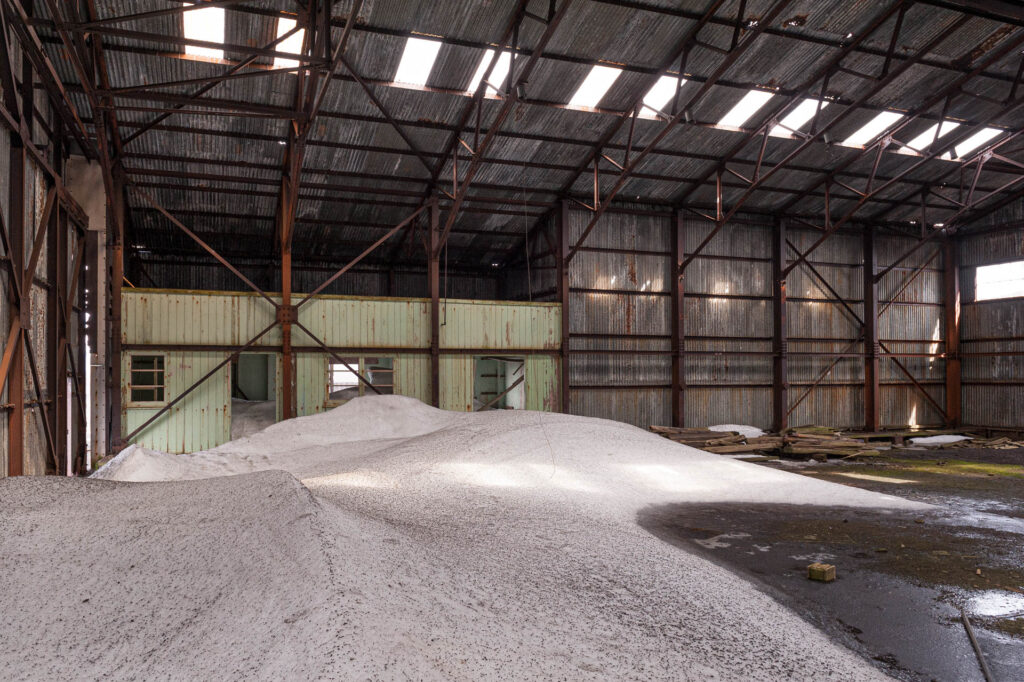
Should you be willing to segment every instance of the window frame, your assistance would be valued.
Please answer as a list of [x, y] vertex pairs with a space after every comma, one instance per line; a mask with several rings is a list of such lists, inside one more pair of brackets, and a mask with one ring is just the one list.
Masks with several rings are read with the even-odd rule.
[[[168, 366], [168, 357], [167, 353], [141, 352], [130, 352], [128, 356], [127, 379], [127, 404], [132, 407], [161, 407], [167, 404], [168, 400], [167, 372]], [[160, 372], [159, 378], [160, 384], [141, 385], [137, 386], [134, 382], [135, 372]], [[163, 366], [157, 369], [134, 369], [135, 358], [159, 358]], [[149, 401], [135, 399], [134, 394], [135, 389], [142, 390], [154, 390], [159, 389], [162, 393], [162, 399]]]

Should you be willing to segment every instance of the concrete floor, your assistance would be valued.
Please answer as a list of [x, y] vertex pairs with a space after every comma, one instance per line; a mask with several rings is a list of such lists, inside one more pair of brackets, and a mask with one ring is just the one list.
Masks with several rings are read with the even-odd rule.
[[[981, 670], [960, 619], [961, 607], [967, 611], [995, 680], [1024, 680], [1024, 451], [947, 450], [901, 451], [868, 463], [774, 464], [813, 477], [935, 504], [937, 509], [922, 514], [782, 505], [668, 505], [646, 509], [639, 521], [645, 528], [668, 542], [699, 549], [715, 561], [745, 576], [840, 642], [865, 656], [887, 673], [904, 680], [983, 680]], [[828, 585], [806, 579], [806, 565], [818, 560], [837, 565], [838, 579]]]

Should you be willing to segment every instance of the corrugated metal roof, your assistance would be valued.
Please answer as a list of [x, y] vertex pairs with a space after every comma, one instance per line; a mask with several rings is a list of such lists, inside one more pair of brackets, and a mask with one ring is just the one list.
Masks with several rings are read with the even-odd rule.
[[[533, 226], [562, 188], [584, 201], [593, 196], [592, 176], [573, 173], [643, 90], [647, 71], [664, 65], [700, 13], [669, 1], [645, 3], [656, 12], [595, 0], [576, 0], [529, 78], [525, 102], [515, 106], [485, 157], [507, 163], [483, 163], [456, 226], [495, 231], [521, 230], [524, 217]], [[470, 101], [463, 93], [487, 48], [498, 41], [511, 18], [514, 2], [446, 0], [428, 3], [378, 0], [364, 2], [345, 55], [376, 96], [451, 191], [452, 159], [442, 157]], [[128, 152], [144, 156], [179, 155], [183, 160], [131, 158], [138, 179], [170, 186], [151, 190], [169, 208], [196, 208], [268, 218], [276, 213], [273, 180], [279, 178], [289, 120], [228, 115], [225, 102], [248, 103], [282, 115], [294, 107], [296, 75], [277, 74], [222, 82], [207, 93], [208, 104], [193, 103], [129, 145]], [[663, 139], [616, 199], [670, 205], [685, 196], [691, 205], [706, 207], [715, 203], [713, 182], [694, 187], [745, 134], [710, 128], [753, 84], [793, 92], [835, 54], [848, 33], [856, 35], [886, 8], [867, 0], [797, 0], [758, 38], [693, 109], [696, 125], [680, 124]], [[304, 190], [299, 215], [326, 220], [396, 222], [416, 206], [427, 187], [409, 180], [430, 178], [429, 171], [345, 70], [340, 68], [325, 96], [306, 151], [304, 181], [345, 185], [350, 191], [311, 187]], [[830, 135], [839, 142], [884, 108], [910, 111], [1024, 32], [1021, 27], [973, 17], [928, 53], [928, 64], [915, 65], [869, 100], [870, 109], [853, 112]], [[214, 77], [231, 65], [182, 57], [182, 46], [131, 31], [182, 37], [181, 16], [169, 15], [109, 25], [101, 31], [113, 88]], [[859, 188], [871, 172], [874, 154], [815, 142], [749, 198], [746, 209], [769, 213], [785, 209], [811, 215], [823, 211], [822, 171], [844, 166], [845, 182]], [[935, 159], [911, 171], [908, 180], [885, 189], [856, 213], [860, 219], [911, 220], [919, 214], [916, 197], [924, 183], [956, 182], [960, 164]], [[1001, 110], [1020, 61], [1016, 49], [970, 83], [970, 91], [988, 99], [962, 96], [953, 100], [946, 115], [978, 123]], [[293, 1], [262, 0], [226, 10], [226, 43], [262, 48], [276, 37], [277, 15], [295, 16]], [[893, 52], [893, 69], [960, 19], [961, 13], [920, 3], [909, 7]], [[390, 86], [409, 32], [445, 39], [425, 90]], [[627, 66], [601, 102], [604, 113], [561, 108], [589, 72], [591, 61]], [[158, 114], [129, 107], [165, 108], [200, 88], [195, 84], [161, 88], [162, 97], [118, 96], [123, 135], [129, 135]], [[35, 2], [36, 26], [82, 117], [93, 116], [41, 2]], [[842, 63], [853, 72], [881, 74], [895, 18], [891, 17]], [[840, 99], [822, 112], [824, 125], [876, 84], [849, 73], [837, 73], [829, 80], [829, 93]], [[721, 52], [696, 45], [683, 67], [690, 76], [680, 95], [686, 102], [722, 62]], [[727, 49], [732, 44], [738, 1], [726, 2], [700, 36], [703, 43]], [[515, 244], [506, 237], [454, 236], [453, 244], [478, 251], [478, 266]], [[105, 18], [167, 8], [156, 0], [96, 0], [98, 15]], [[884, 153], [876, 185], [918, 163], [918, 157]], [[240, 181], [170, 179], [167, 173], [216, 172], [191, 160], [226, 164], [221, 172]], [[762, 174], [797, 148], [800, 141], [770, 138]], [[632, 134], [638, 150], [662, 130], [662, 121], [639, 119]], [[532, 50], [545, 26], [527, 18], [519, 35], [521, 48]], [[834, 186], [832, 209], [837, 216], [858, 206], [857, 196]], [[622, 163], [630, 125], [622, 124], [606, 154]], [[754, 139], [739, 155], [738, 173], [751, 173], [760, 148]], [[484, 134], [503, 102], [489, 97], [479, 110]], [[985, 169], [978, 186], [994, 189], [1011, 177], [1004, 171]], [[745, 193], [740, 179], [727, 175], [725, 202], [728, 207]], [[773, 3], [769, 0], [747, 1], [745, 21], [763, 17]], [[957, 212], [954, 204], [935, 199], [928, 212], [935, 221]], [[615, 182], [616, 168], [602, 161], [601, 192], [607, 192]], [[897, 136], [904, 142], [933, 125], [922, 119]], [[784, 99], [778, 95], [748, 123], [753, 126]], [[1019, 111], [995, 120], [997, 124], [1020, 128]], [[335, 20], [345, 20], [351, 0], [334, 4]], [[548, 3], [535, 0], [528, 5], [533, 14], [546, 15]], [[298, 236], [315, 240], [325, 231], [300, 228]], [[260, 219], [255, 224], [272, 240], [273, 224]], [[461, 147], [460, 173], [470, 164], [468, 151]], [[340, 175], [328, 179], [312, 170], [333, 170]], [[480, 201], [482, 197], [515, 200], [510, 203]], [[743, 41], [749, 26], [734, 36]], [[472, 130], [461, 135], [472, 145]]]

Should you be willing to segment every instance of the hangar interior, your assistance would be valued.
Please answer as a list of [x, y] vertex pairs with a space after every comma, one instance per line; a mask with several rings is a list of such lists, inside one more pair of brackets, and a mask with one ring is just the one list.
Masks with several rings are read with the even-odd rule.
[[[335, 366], [361, 395], [374, 390], [366, 365], [406, 352], [408, 359], [376, 370], [393, 391], [468, 411], [499, 394], [471, 358], [505, 357], [526, 361], [525, 394], [494, 403], [614, 419], [636, 425], [702, 426], [722, 420], [776, 430], [808, 423], [869, 430], [928, 426], [1019, 429], [1024, 390], [1019, 282], [1024, 251], [1021, 191], [1022, 17], [1009, 3], [715, 1], [699, 5], [612, 0], [488, 3], [229, 1], [205, 2], [4, 0], [3, 93], [4, 151], [3, 395], [0, 422], [5, 473], [75, 471], [137, 439], [139, 402], [165, 415], [228, 411], [250, 352], [263, 352], [276, 420], [329, 408]], [[200, 417], [182, 427], [207, 444], [224, 437], [226, 424]], [[170, 378], [165, 354], [204, 357]]]
[[0, 674], [11, 679], [830, 680], [1024, 680], [1024, 5], [992, 0], [0, 0], [0, 653]]

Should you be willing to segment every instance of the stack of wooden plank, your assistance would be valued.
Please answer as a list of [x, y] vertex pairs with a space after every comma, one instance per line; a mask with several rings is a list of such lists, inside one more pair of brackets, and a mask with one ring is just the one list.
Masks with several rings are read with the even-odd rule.
[[703, 428], [674, 427], [662, 426], [650, 426], [651, 431], [676, 442], [710, 452], [726, 455], [740, 454], [763, 455], [782, 447], [783, 441], [782, 437], [766, 436], [749, 439], [737, 432], [731, 431], [713, 431]]
[[709, 447], [721, 446], [744, 443], [745, 438], [737, 432], [722, 432], [701, 428], [693, 428], [658, 426], [651, 426], [650, 430], [676, 442], [698, 448], [705, 449]]
[[777, 454], [803, 458], [808, 456], [823, 460], [830, 456], [852, 457], [876, 455], [880, 453], [864, 440], [842, 437], [836, 430], [825, 427], [803, 427], [787, 430], [783, 433], [748, 438], [737, 432], [720, 432], [701, 428], [685, 427], [651, 426], [650, 430], [676, 442], [710, 452], [726, 455], [740, 455], [749, 454], [753, 456]]
[[[786, 429], [783, 433], [747, 438], [737, 432], [724, 432], [694, 427], [650, 426], [651, 431], [676, 442], [710, 452], [726, 455], [776, 455], [827, 460], [829, 456], [850, 459], [880, 455], [879, 445], [900, 447], [908, 438], [957, 433], [953, 431], [925, 430], [870, 432], [845, 432], [831, 427], [817, 426], [805, 426]], [[940, 448], [976, 448], [1009, 449], [1024, 448], [1024, 442], [1005, 437], [988, 438], [974, 437], [969, 440], [930, 446]]]
[[844, 437], [836, 433], [827, 434], [822, 432], [814, 432], [808, 433], [801, 429], [789, 429], [784, 437], [785, 445], [782, 450], [783, 454], [800, 457], [809, 456], [813, 458], [823, 460], [831, 456], [850, 458], [861, 456], [872, 456], [880, 454], [874, 446], [865, 440]]

